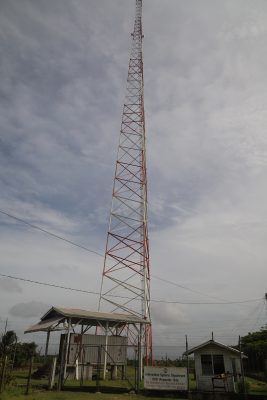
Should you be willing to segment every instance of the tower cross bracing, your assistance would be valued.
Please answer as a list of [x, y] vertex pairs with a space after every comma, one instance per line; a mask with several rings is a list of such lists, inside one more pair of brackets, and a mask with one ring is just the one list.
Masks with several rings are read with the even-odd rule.
[[[143, 63], [142, 1], [142, 0], [136, 0], [136, 12], [127, 80], [125, 100], [123, 110], [112, 197], [112, 202], [106, 246], [103, 272], [102, 277], [99, 307], [112, 312], [125, 312], [151, 321], [150, 308], [150, 280], [148, 226], [147, 215], [147, 180], [146, 157], [144, 98]], [[151, 325], [148, 325], [143, 334], [143, 343], [145, 347], [147, 359], [152, 349]]]

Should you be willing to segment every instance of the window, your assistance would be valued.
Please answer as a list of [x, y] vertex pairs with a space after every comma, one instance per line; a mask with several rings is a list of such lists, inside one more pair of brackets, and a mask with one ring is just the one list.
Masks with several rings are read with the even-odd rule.
[[209, 376], [221, 374], [225, 372], [223, 355], [202, 354], [201, 356], [202, 374], [203, 375]]
[[202, 373], [202, 375], [213, 375], [212, 360], [212, 356], [210, 355], [203, 355], [205, 354], [201, 355]]

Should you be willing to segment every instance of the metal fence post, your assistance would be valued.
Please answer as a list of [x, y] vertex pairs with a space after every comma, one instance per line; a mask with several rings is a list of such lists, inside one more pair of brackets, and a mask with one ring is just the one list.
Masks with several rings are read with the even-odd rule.
[[135, 388], [136, 392], [138, 388], [137, 385], [137, 377], [138, 373], [137, 372], [138, 368], [137, 357], [137, 352], [138, 350], [136, 348], [134, 349], [135, 355], [134, 369], [135, 373]]
[[187, 376], [187, 386], [188, 396], [190, 392], [190, 377], [189, 373], [190, 373], [189, 363], [188, 346], [188, 339], [186, 334], [186, 360]]
[[33, 363], [34, 357], [31, 357], [30, 362], [30, 364], [28, 376], [27, 385], [25, 394], [27, 395], [29, 394], [29, 390], [31, 382], [31, 378]]
[[62, 386], [64, 381], [64, 361], [65, 351], [66, 343], [65, 339], [66, 338], [62, 339], [61, 349], [60, 366], [58, 378], [58, 385], [57, 390], [60, 391], [61, 391]]
[[98, 346], [98, 353], [97, 370], [97, 377], [96, 382], [97, 390], [99, 393], [100, 389], [100, 371], [102, 350], [102, 346], [100, 346], [102, 345]]
[[245, 384], [244, 371], [243, 360], [242, 353], [241, 338], [239, 335], [239, 344], [240, 360], [241, 375], [242, 383], [242, 393], [245, 394], [246, 392]]
[[138, 346], [137, 350], [138, 360], [137, 379], [137, 391], [139, 392], [140, 387], [140, 383], [142, 379], [142, 358], [141, 341], [141, 335], [139, 335], [138, 338]]

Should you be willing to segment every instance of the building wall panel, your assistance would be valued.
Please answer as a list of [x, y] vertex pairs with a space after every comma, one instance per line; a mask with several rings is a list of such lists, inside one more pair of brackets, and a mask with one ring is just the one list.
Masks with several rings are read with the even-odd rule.
[[[86, 364], [97, 364], [99, 359], [100, 363], [103, 364], [105, 356], [105, 350], [106, 336], [102, 335], [78, 334], [70, 334], [70, 342], [68, 358], [68, 364], [74, 365], [77, 359], [79, 363]], [[107, 357], [107, 363], [111, 365], [126, 365], [127, 361], [127, 337], [117, 336], [108, 336]]]

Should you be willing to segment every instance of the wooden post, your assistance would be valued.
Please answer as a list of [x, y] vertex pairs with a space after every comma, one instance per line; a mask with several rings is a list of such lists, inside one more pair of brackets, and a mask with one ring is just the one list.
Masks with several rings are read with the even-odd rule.
[[47, 359], [48, 352], [49, 342], [50, 336], [50, 332], [48, 329], [47, 334], [46, 342], [45, 353], [45, 362]]
[[80, 345], [79, 349], [80, 359], [80, 386], [84, 385], [83, 384], [84, 378], [84, 367], [85, 353], [85, 349], [83, 345], [83, 339], [84, 329], [84, 325], [82, 321], [81, 328], [81, 339], [79, 345]]
[[6, 367], [8, 358], [6, 355], [3, 359], [3, 362], [1, 374], [0, 389], [0, 393], [2, 393], [4, 389], [5, 385], [5, 375]]
[[62, 387], [64, 380], [64, 359], [65, 355], [66, 341], [66, 336], [61, 336], [62, 340], [61, 349], [60, 366], [60, 368], [58, 378], [58, 391], [60, 391]]
[[83, 384], [84, 378], [84, 371], [85, 355], [85, 350], [83, 346], [81, 349], [81, 366], [80, 381], [80, 386], [84, 385]]
[[188, 347], [188, 343], [187, 334], [186, 337], [186, 355], [187, 359], [186, 357], [187, 361], [187, 389], [189, 394], [190, 390], [189, 383], [190, 383], [189, 376], [189, 362]]
[[55, 377], [56, 367], [57, 358], [55, 357], [53, 357], [51, 367], [49, 378], [49, 381], [48, 386], [49, 390], [52, 390], [53, 389]]
[[69, 349], [70, 335], [71, 319], [72, 318], [69, 318], [68, 323], [67, 339], [66, 343], [65, 352], [64, 369], [63, 379], [65, 380], [66, 378], [67, 365]]
[[17, 346], [17, 335], [16, 338], [15, 345], [14, 349], [12, 363], [11, 369], [13, 370], [15, 361]]
[[31, 357], [30, 362], [29, 372], [28, 374], [27, 385], [25, 394], [27, 395], [29, 394], [29, 390], [31, 382], [31, 378], [33, 363], [34, 357]]
[[241, 371], [242, 387], [242, 393], [246, 394], [245, 393], [245, 386], [244, 371], [243, 364], [242, 351], [241, 342], [241, 338], [239, 335], [239, 343], [240, 359], [240, 365]]
[[104, 354], [104, 365], [103, 376], [103, 380], [105, 380], [106, 376], [107, 361], [108, 349], [108, 321], [106, 322], [105, 333], [105, 346], [104, 351], [105, 349]]
[[135, 355], [135, 362], [134, 366], [135, 374], [135, 388], [136, 392], [138, 388], [137, 381], [137, 374], [138, 364], [137, 360], [138, 356], [137, 358], [138, 349], [136, 348], [134, 349]]
[[[124, 365], [122, 365], [121, 379], [124, 380], [126, 379], [127, 373], [127, 364]], [[127, 363], [127, 359], [126, 362]]]
[[98, 346], [98, 353], [97, 370], [97, 378], [96, 380], [97, 392], [101, 391], [100, 390], [100, 372], [101, 360], [102, 350], [102, 346], [100, 346], [102, 345]]

